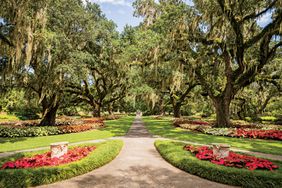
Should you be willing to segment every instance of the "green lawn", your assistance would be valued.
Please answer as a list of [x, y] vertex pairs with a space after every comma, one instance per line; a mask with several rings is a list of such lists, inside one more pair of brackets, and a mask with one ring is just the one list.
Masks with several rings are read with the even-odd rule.
[[259, 152], [272, 154], [276, 154], [281, 155], [282, 153], [282, 142], [280, 141], [269, 140], [253, 139], [239, 138], [235, 138], [220, 136], [215, 136], [198, 133], [193, 132], [179, 128], [175, 128], [169, 120], [157, 120], [150, 117], [144, 117], [143, 120], [145, 123], [147, 128], [151, 134], [158, 135], [162, 137], [174, 139], [179, 140], [188, 141], [205, 144], [216, 143], [226, 143], [230, 145], [234, 148], [244, 149], [246, 150]]
[[120, 136], [125, 135], [128, 131], [133, 121], [134, 117], [130, 116], [116, 120], [106, 121], [106, 127], [98, 130], [94, 130], [78, 133], [59, 135], [39, 137], [32, 137], [10, 138], [0, 138], [0, 152], [4, 152], [11, 151], [26, 149], [36, 148], [50, 145], [50, 143], [56, 142], [67, 141], [71, 143], [82, 141], [91, 140], [102, 139], [111, 137], [116, 136]]

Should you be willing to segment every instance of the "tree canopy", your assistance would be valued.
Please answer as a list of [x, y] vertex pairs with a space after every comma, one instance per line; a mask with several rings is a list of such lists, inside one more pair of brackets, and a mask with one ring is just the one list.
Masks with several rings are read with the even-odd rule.
[[[281, 97], [281, 66], [282, 4], [280, 0], [244, 1], [209, 0], [211, 1], [194, 0], [188, 4], [181, 0], [136, 0], [133, 4], [135, 11], [134, 15], [144, 19], [138, 27], [126, 26], [123, 32], [117, 32], [115, 23], [107, 19], [98, 5], [90, 1], [76, 0], [53, 0], [35, 1], [3, 0], [0, 12], [0, 72], [0, 80], [1, 98], [19, 94], [15, 103], [20, 102], [30, 105], [34, 113], [41, 112], [41, 125], [54, 125], [57, 113], [71, 107], [86, 111], [91, 111], [92, 115], [99, 117], [106, 111], [110, 114], [114, 111], [134, 112], [139, 109], [149, 114], [158, 114], [173, 113], [175, 117], [199, 112], [203, 115], [216, 114], [216, 127], [229, 127], [231, 118], [257, 117], [270, 109], [278, 114], [282, 113], [281, 106], [277, 102]], [[22, 105], [9, 105], [6, 101], [0, 104], [2, 110], [11, 111], [22, 108]], [[267, 14], [271, 16], [270, 21], [264, 26], [259, 25], [259, 19]]]

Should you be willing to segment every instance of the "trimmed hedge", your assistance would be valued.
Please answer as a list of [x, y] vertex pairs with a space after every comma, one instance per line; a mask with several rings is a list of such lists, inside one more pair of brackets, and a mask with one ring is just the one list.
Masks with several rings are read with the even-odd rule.
[[[12, 169], [0, 170], [0, 187], [6, 188], [25, 187], [36, 186], [40, 185], [53, 183], [59, 181], [71, 178], [89, 172], [106, 164], [113, 160], [119, 153], [124, 143], [120, 140], [112, 140], [96, 144], [85, 144], [81, 146], [91, 145], [95, 145], [98, 147], [93, 152], [86, 157], [79, 161], [63, 165], [52, 167], [45, 167], [25, 169]], [[40, 152], [34, 152], [18, 154], [10, 157], [0, 159], [0, 167], [7, 161], [9, 161], [24, 157], [30, 156], [41, 153], [46, 151], [42, 151]]]
[[60, 134], [60, 130], [56, 126], [50, 127], [25, 127], [21, 128], [13, 127], [0, 126], [0, 137], [11, 137], [9, 138], [18, 137], [31, 137], [42, 136], [55, 135]]
[[166, 141], [161, 141], [159, 140], [155, 142], [155, 146], [163, 158], [176, 167], [181, 169], [187, 172], [209, 180], [221, 183], [238, 186], [258, 188], [271, 187], [275, 188], [282, 187], [282, 162], [272, 161], [281, 168], [273, 171], [268, 171], [258, 170], [252, 171], [245, 169], [241, 169], [229, 167], [222, 166], [211, 163], [208, 161], [203, 161], [198, 159], [191, 153], [187, 151], [183, 150], [185, 144], [180, 142]]
[[12, 138], [19, 137], [33, 137], [46, 136], [63, 134], [74, 133], [82, 132], [90, 130], [99, 127], [95, 124], [83, 124], [81, 125], [71, 125], [59, 126], [33, 127], [16, 127], [0, 126], [0, 137], [8, 137]]

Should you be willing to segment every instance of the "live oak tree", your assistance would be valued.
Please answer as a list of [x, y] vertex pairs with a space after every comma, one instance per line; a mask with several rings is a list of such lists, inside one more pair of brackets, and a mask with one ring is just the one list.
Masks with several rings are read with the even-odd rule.
[[[138, 49], [143, 48], [149, 52], [155, 52], [152, 58], [142, 59], [145, 65], [154, 63], [156, 71], [160, 73], [155, 75], [155, 80], [161, 80], [157, 85], [161, 85], [161, 86], [157, 93], [166, 93], [169, 97], [169, 103], [173, 106], [174, 117], [180, 117], [180, 111], [181, 107], [185, 102], [188, 96], [196, 85], [198, 85], [192, 66], [183, 66], [191, 63], [189, 60], [191, 48], [189, 44], [185, 42], [185, 40], [187, 30], [185, 26], [188, 16], [183, 16], [189, 9], [182, 1], [159, 1], [159, 3], [152, 1], [144, 1], [140, 0], [135, 2], [136, 9], [135, 14], [144, 17], [143, 29], [148, 33], [155, 33], [160, 39], [153, 42], [154, 46], [150, 49], [143, 45], [139, 45]], [[165, 71], [161, 70], [165, 69]]]
[[107, 107], [108, 111], [112, 112], [112, 107], [114, 103], [124, 98], [129, 87], [127, 72], [128, 66], [119, 60], [120, 49], [119, 36], [115, 30], [115, 26], [112, 22], [107, 20], [102, 14], [96, 19], [97, 24], [92, 25], [93, 31], [89, 34], [89, 38], [85, 38], [85, 46], [75, 54], [76, 63], [75, 64], [74, 76], [68, 83], [66, 91], [72, 95], [74, 99], [73, 102], [78, 103], [85, 103], [92, 106], [93, 116], [100, 117], [102, 108]]
[[[60, 105], [60, 102], [63, 96], [64, 86], [65, 81], [69, 79], [70, 75], [70, 71], [72, 68], [71, 64], [73, 60], [73, 53], [81, 48], [84, 44], [82, 40], [83, 36], [87, 37], [89, 24], [95, 21], [91, 14], [88, 13], [88, 7], [82, 1], [78, 0], [64, 1], [51, 0], [49, 1], [33, 1], [19, 2], [14, 1], [10, 2], [5, 2], [5, 9], [17, 12], [14, 14], [3, 14], [5, 25], [10, 24], [15, 28], [7, 35], [6, 39], [10, 41], [12, 45], [7, 44], [12, 51], [6, 51], [3, 56], [7, 56], [8, 63], [17, 66], [12, 66], [13, 72], [13, 77], [17, 79], [17, 84], [24, 88], [28, 92], [37, 94], [39, 103], [42, 107], [42, 119], [40, 124], [43, 126], [48, 125], [54, 125], [57, 111]], [[21, 6], [23, 6], [26, 11], [22, 11]], [[18, 52], [23, 53], [18, 56]], [[14, 6], [18, 3], [19, 7]]]
[[63, 95], [65, 81], [69, 78], [69, 69], [71, 69], [72, 53], [82, 46], [81, 36], [88, 34], [83, 28], [88, 26], [90, 16], [86, 11], [84, 6], [80, 0], [73, 0], [71, 1], [51, 1], [46, 13], [47, 16], [45, 25], [41, 27], [40, 37], [34, 36], [34, 44], [32, 48], [32, 57], [30, 63], [29, 70], [26, 72], [27, 80], [23, 82], [28, 89], [38, 94], [39, 102], [42, 107], [42, 119], [40, 125], [44, 126], [49, 125], [55, 125], [56, 114], [61, 102]]
[[251, 117], [255, 120], [259, 120], [259, 116], [262, 116], [267, 110], [268, 105], [272, 102], [278, 99], [282, 92], [282, 84], [281, 73], [282, 75], [281, 57], [280, 59], [281, 54], [277, 54], [278, 57], [272, 60], [272, 62], [264, 67], [261, 74], [257, 75], [255, 81], [249, 86], [248, 86], [241, 91], [239, 91], [234, 100], [231, 104], [231, 108], [233, 115], [237, 115], [240, 119], [244, 119], [246, 117]]
[[[196, 74], [202, 86], [212, 100], [216, 111], [216, 126], [221, 127], [226, 127], [230, 126], [230, 103], [238, 92], [245, 87], [251, 84], [255, 79], [256, 75], [260, 74], [264, 66], [270, 63], [275, 56], [276, 50], [282, 45], [281, 38], [281, 27], [282, 17], [281, 2], [276, 0], [270, 1], [236, 1], [214, 0], [212, 1], [194, 1], [194, 9], [191, 13], [192, 22], [187, 25], [189, 31], [187, 39], [193, 44], [194, 52], [194, 61], [198, 64]], [[258, 19], [263, 15], [270, 12], [272, 13], [272, 20], [264, 27], [258, 26]]]
[[3, 20], [0, 24], [0, 46], [1, 44], [0, 54], [1, 58], [6, 58], [6, 66], [9, 68], [4, 70], [10, 72], [18, 69], [21, 64], [24, 63], [28, 64], [31, 58], [32, 53], [31, 49], [33, 42], [33, 38], [32, 36], [37, 28], [34, 27], [39, 24], [37, 22], [44, 22], [44, 18], [47, 6], [50, 2], [49, 0], [45, 1], [41, 0], [29, 0], [25, 1], [15, 0], [1, 0], [0, 18]]

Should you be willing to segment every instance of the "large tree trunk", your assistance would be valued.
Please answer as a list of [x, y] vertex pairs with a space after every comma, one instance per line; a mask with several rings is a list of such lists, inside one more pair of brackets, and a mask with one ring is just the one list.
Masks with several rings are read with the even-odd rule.
[[113, 113], [113, 108], [112, 104], [109, 104], [108, 107], [108, 111], [109, 115], [112, 115]]
[[179, 104], [175, 104], [177, 105], [173, 105], [173, 111], [174, 117], [179, 118], [181, 115], [181, 110], [180, 112], [181, 108], [181, 105]]
[[57, 111], [59, 107], [59, 102], [55, 103], [55, 96], [56, 98], [55, 94], [49, 101], [47, 98], [48, 97], [44, 97], [41, 104], [42, 104], [42, 110], [43, 108], [42, 114], [42, 118], [40, 124], [40, 126], [54, 126], [56, 122], [56, 117]]
[[216, 122], [215, 127], [229, 127], [231, 126], [230, 115], [230, 111], [229, 111], [231, 100], [227, 99], [223, 97], [216, 97], [218, 98], [214, 98], [213, 101], [215, 107], [216, 113]]
[[159, 109], [159, 115], [163, 116], [165, 114], [164, 107], [164, 102], [163, 95], [160, 100]]
[[99, 104], [95, 104], [95, 105], [93, 109], [93, 117], [101, 117], [101, 105]]
[[40, 126], [54, 126], [56, 122], [56, 114], [58, 109], [58, 105], [54, 106], [56, 107], [52, 107], [46, 108], [44, 109], [43, 116], [40, 123]]

